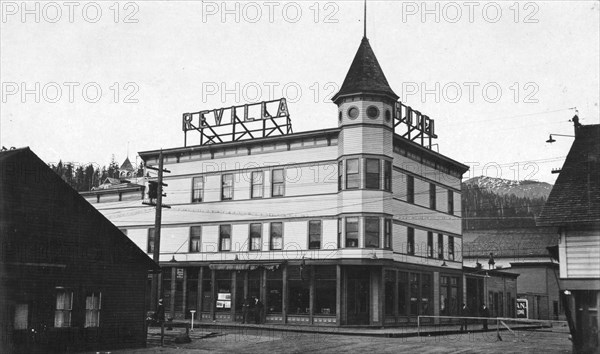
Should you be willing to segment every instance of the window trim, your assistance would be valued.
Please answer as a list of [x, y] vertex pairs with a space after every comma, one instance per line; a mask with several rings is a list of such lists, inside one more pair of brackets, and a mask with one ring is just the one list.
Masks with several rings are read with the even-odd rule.
[[406, 201], [409, 203], [414, 204], [415, 202], [415, 192], [414, 183], [415, 179], [414, 176], [410, 175], [406, 175], [407, 179], [406, 190]]
[[386, 249], [391, 250], [392, 248], [392, 242], [393, 224], [393, 220], [389, 218], [385, 218], [384, 221], [384, 233], [383, 248]]
[[[262, 244], [263, 228], [262, 223], [250, 223], [249, 226], [249, 241], [248, 250], [253, 252], [262, 250]], [[252, 237], [252, 225], [258, 225], [260, 230], [259, 233], [259, 237]], [[253, 246], [253, 242], [252, 240], [258, 238], [259, 241], [258, 248], [259, 249], [254, 249]]]
[[437, 210], [437, 186], [433, 183], [429, 183], [429, 208], [433, 210]]
[[[94, 295], [98, 294], [97, 299], [98, 297], [98, 308], [91, 308], [91, 309], [87, 307], [88, 305], [87, 298], [89, 297], [86, 293], [85, 313], [85, 317], [84, 328], [99, 328], [100, 326], [100, 316], [102, 308], [102, 292], [100, 291], [94, 291], [90, 293], [92, 298], [92, 306], [94, 305], [94, 301], [93, 301], [95, 297]], [[96, 312], [97, 316], [95, 325], [88, 325], [88, 313], [92, 313]]]
[[[360, 174], [361, 166], [360, 162], [360, 158], [350, 158], [345, 160], [345, 166], [346, 164], [345, 173], [345, 189], [347, 190], [351, 190], [360, 189], [360, 185], [361, 181]], [[351, 161], [356, 161], [357, 167], [357, 172], [349, 174], [348, 169], [348, 163]], [[356, 175], [357, 177], [357, 181], [358, 185], [355, 187], [348, 187], [348, 183], [349, 179], [350, 176], [354, 176]]]
[[[318, 249], [322, 249], [322, 244], [323, 228], [322, 221], [320, 220], [310, 220], [307, 222], [308, 232], [308, 248], [309, 250]], [[318, 238], [319, 246], [317, 247], [312, 247], [311, 244], [311, 233], [311, 223], [318, 223]]]
[[[264, 171], [254, 171], [251, 173], [250, 190], [250, 199], [259, 199], [264, 198]], [[254, 176], [256, 174], [260, 174], [261, 176], [261, 184], [255, 183]], [[260, 186], [260, 196], [256, 196], [254, 195], [255, 191], [255, 186]]]
[[[271, 172], [271, 197], [276, 198], [285, 196], [285, 181], [286, 177], [284, 168], [276, 168], [278, 169], [273, 169]], [[276, 171], [281, 171], [282, 177], [282, 178], [281, 182], [275, 182], [274, 176]], [[279, 185], [280, 183], [281, 187], [281, 194], [275, 195], [274, 193], [276, 184]]]
[[454, 191], [449, 189], [448, 191], [447, 189], [447, 210], [448, 214], [454, 215], [455, 214], [454, 205]]
[[[283, 249], [284, 228], [283, 222], [273, 222], [269, 223], [269, 249], [272, 251], [282, 251]], [[274, 248], [273, 241], [273, 225], [276, 224], [280, 224], [281, 226], [281, 233], [280, 237], [281, 239], [280, 244], [280, 248]]]
[[344, 170], [343, 166], [344, 166], [343, 160], [339, 160], [341, 161], [338, 161], [338, 191], [342, 191], [344, 186], [343, 187], [344, 175]]
[[392, 184], [393, 176], [392, 178], [393, 171], [392, 162], [388, 160], [383, 160], [383, 190], [386, 191], [391, 192], [393, 187], [392, 188]]
[[[69, 288], [57, 287], [55, 289], [54, 318], [54, 328], [68, 328], [72, 327], [73, 300], [74, 299], [73, 290]], [[64, 292], [66, 296], [70, 296], [69, 308], [58, 308], [58, 297], [60, 292]], [[56, 317], [59, 312], [66, 313], [68, 316], [68, 322], [63, 321], [63, 325], [57, 327], [57, 317]], [[64, 306], [64, 302], [62, 305]]]
[[[381, 244], [381, 218], [377, 217], [368, 216], [364, 218], [364, 248], [373, 248], [377, 249], [380, 248]], [[372, 222], [376, 221], [377, 229], [377, 243], [375, 246], [371, 246], [367, 244], [367, 228], [369, 221]], [[375, 225], [375, 223], [372, 224]]]
[[[233, 200], [234, 198], [234, 177], [233, 173], [227, 173], [221, 175], [221, 201]], [[231, 176], [231, 185], [227, 187], [231, 189], [229, 198], [225, 198], [224, 192], [226, 187], [224, 181], [225, 183], [225, 177], [227, 176]]]
[[[360, 244], [360, 219], [357, 215], [356, 217], [346, 217], [344, 223], [345, 227], [344, 240], [344, 248], [358, 248]], [[348, 227], [350, 218], [351, 219], [355, 219], [356, 221], [356, 245], [354, 246], [349, 246], [348, 241], [348, 232], [349, 234]]]
[[415, 229], [412, 227], [407, 227], [407, 247], [406, 251], [408, 255], [415, 255], [415, 243], [414, 245], [415, 239]]
[[[202, 252], [202, 227], [200, 226], [190, 226], [189, 235], [189, 243], [188, 252], [191, 253], [198, 253]], [[198, 250], [193, 250], [192, 245], [193, 247], [193, 242], [192, 244], [193, 239], [197, 239], [198, 241]], [[199, 234], [197, 235], [194, 234], [194, 230], [199, 230]]]
[[[192, 178], [192, 186], [191, 203], [200, 203], [204, 201], [204, 194], [205, 184], [206, 182], [204, 176], [196, 176]], [[196, 185], [195, 182], [198, 179], [202, 180], [201, 181], [202, 187], [198, 189], [195, 188]], [[196, 191], [200, 191], [200, 195], [199, 200], [195, 197]]]
[[427, 231], [427, 258], [434, 258], [434, 249], [433, 236], [433, 232], [431, 231]]
[[[219, 225], [219, 244], [218, 246], [219, 252], [230, 252], [231, 250], [232, 229], [232, 225], [230, 224], [223, 224]], [[223, 249], [223, 240], [227, 238], [228, 240], [229, 238], [229, 249]], [[223, 230], [224, 226], [229, 228], [229, 234], [224, 239], [223, 234], [224, 236]]]

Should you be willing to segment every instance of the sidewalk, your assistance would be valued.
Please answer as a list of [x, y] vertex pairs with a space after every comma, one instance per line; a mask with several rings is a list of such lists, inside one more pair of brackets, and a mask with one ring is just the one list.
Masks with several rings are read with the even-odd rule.
[[[297, 325], [287, 324], [242, 324], [238, 322], [198, 322], [194, 321], [194, 329], [200, 329], [205, 332], [209, 329], [236, 330], [241, 330], [248, 329], [272, 332], [278, 331], [307, 333], [330, 334], [377, 337], [398, 338], [425, 336], [431, 336], [493, 332], [497, 331], [496, 326], [490, 323], [488, 330], [484, 331], [481, 324], [470, 324], [468, 331], [460, 332], [460, 324], [428, 325], [426, 326], [422, 325], [420, 331], [416, 326], [398, 327], [389, 327], [385, 328], [377, 327], [344, 327], [322, 326]], [[540, 326], [524, 325], [511, 327], [514, 329], [533, 329], [540, 328]], [[173, 321], [178, 324], [189, 323], [191, 321]], [[500, 327], [501, 332], [507, 331], [505, 327]]]

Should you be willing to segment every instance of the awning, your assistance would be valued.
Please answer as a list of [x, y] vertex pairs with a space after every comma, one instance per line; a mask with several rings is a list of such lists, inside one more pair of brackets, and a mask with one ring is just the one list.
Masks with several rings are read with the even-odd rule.
[[221, 263], [217, 264], [209, 264], [209, 268], [213, 270], [234, 270], [238, 271], [243, 270], [255, 270], [261, 268], [269, 270], [275, 270], [279, 268], [282, 263], [255, 263], [251, 264], [247, 263]]

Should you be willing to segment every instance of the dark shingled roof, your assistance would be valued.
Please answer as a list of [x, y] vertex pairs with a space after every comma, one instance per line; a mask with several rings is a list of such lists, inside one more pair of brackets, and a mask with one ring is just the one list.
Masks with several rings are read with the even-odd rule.
[[567, 156], [561, 171], [539, 217], [536, 221], [538, 225], [547, 226], [551, 225], [555, 226], [580, 225], [584, 223], [590, 223], [599, 224], [600, 218], [600, 125], [588, 125], [577, 128], [576, 137]]
[[484, 261], [488, 259], [490, 252], [493, 252], [495, 258], [513, 257], [550, 257], [546, 247], [558, 245], [559, 236], [556, 228], [552, 227], [538, 227], [536, 228], [510, 229], [480, 230], [463, 231], [463, 258], [473, 258], [478, 257]]
[[395, 100], [399, 98], [390, 87], [373, 51], [367, 38], [364, 36], [352, 63], [340, 90], [332, 99], [335, 103], [341, 96], [352, 94], [364, 93], [377, 94], [389, 96]]
[[133, 171], [134, 171], [134, 167], [132, 165], [130, 161], [127, 156], [127, 158], [123, 163], [120, 168], [120, 170]]

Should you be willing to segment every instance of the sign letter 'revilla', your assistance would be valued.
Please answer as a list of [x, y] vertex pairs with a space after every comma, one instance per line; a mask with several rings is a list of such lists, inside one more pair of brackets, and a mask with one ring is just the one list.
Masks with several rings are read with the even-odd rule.
[[[184, 134], [184, 145], [187, 146], [187, 132], [193, 130], [200, 132], [200, 145], [205, 145], [228, 141], [237, 141], [243, 139], [265, 137], [273, 135], [283, 135], [292, 133], [291, 121], [287, 104], [285, 97], [281, 99], [237, 106], [228, 107], [183, 114], [182, 127]], [[276, 111], [275, 115], [270, 114]]]

